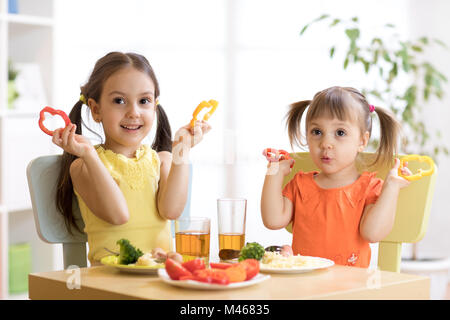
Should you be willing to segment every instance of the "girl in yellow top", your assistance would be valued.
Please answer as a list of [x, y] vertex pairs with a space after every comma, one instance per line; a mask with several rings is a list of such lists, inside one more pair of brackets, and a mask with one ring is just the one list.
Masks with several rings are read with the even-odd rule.
[[[151, 66], [146, 58], [138, 54], [132, 53], [111, 52], [98, 60], [87, 83], [81, 87], [81, 97], [69, 114], [72, 124], [63, 129], [56, 130], [52, 141], [64, 150], [57, 192], [57, 204], [65, 219], [70, 232], [72, 227], [77, 227], [72, 211], [73, 190], [77, 198], [88, 238], [89, 250], [88, 258], [93, 265], [109, 253], [103, 248], [118, 251], [116, 241], [122, 238], [129, 239], [131, 243], [146, 253], [157, 246], [168, 251], [173, 249], [169, 221], [178, 218], [183, 211], [187, 198], [189, 173], [188, 160], [190, 148], [199, 143], [211, 127], [205, 121], [197, 121], [194, 128], [187, 125], [179, 129], [175, 136], [176, 140], [172, 143], [170, 126], [166, 115], [158, 101], [160, 93], [158, 82]], [[102, 124], [106, 141], [102, 145], [93, 146], [82, 134], [81, 110], [83, 103], [87, 105], [94, 121]], [[157, 117], [156, 136], [152, 146], [142, 145], [143, 140], [151, 130], [156, 115]], [[175, 151], [172, 157], [172, 147]]]

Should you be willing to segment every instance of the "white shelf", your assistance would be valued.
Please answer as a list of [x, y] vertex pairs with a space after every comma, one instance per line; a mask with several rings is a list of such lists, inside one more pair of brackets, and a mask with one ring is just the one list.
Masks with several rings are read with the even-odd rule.
[[7, 14], [4, 18], [7, 22], [15, 24], [20, 24], [38, 27], [40, 26], [47, 27], [53, 27], [54, 23], [54, 19], [52, 18], [43, 17], [37, 16], [27, 15], [11, 14]]
[[21, 204], [17, 204], [6, 207], [8, 208], [7, 210], [9, 214], [14, 214], [15, 212], [32, 211], [32, 208], [31, 203], [25, 203]]
[[42, 79], [44, 94], [49, 105], [52, 103], [54, 94], [54, 34], [55, 20], [53, 16], [54, 8], [54, 0], [18, 0], [19, 14], [8, 14], [8, 0], [0, 0], [0, 256], [0, 299], [8, 299], [19, 300], [28, 299], [28, 292], [17, 294], [8, 293], [9, 273], [8, 249], [10, 245], [24, 242], [30, 243], [32, 259], [32, 272], [50, 271], [60, 266], [62, 262], [61, 246], [45, 243], [37, 235], [33, 216], [26, 175], [26, 168], [30, 160], [42, 155], [56, 153], [50, 139], [40, 131], [37, 121], [42, 106], [37, 104], [26, 104], [23, 109], [8, 109], [7, 93], [8, 67], [8, 60], [18, 64], [38, 64]]
[[0, 111], [0, 117], [11, 118], [39, 118], [39, 111], [41, 110], [34, 111], [36, 110], [6, 110], [4, 111]]

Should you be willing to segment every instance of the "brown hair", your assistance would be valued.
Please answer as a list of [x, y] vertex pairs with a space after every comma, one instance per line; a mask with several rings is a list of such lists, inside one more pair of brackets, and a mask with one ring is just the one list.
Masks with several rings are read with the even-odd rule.
[[[315, 94], [313, 100], [307, 100], [294, 103], [290, 105], [290, 109], [286, 115], [287, 121], [288, 133], [291, 145], [305, 146], [307, 144], [302, 142], [302, 135], [300, 131], [300, 123], [305, 110], [309, 107], [306, 117], [306, 127], [314, 119], [322, 116], [344, 120], [354, 120], [356, 116], [359, 123], [362, 134], [367, 131], [371, 136], [372, 126], [372, 119], [370, 110], [370, 106], [363, 94], [351, 87], [340, 87], [336, 86], [321, 91]], [[371, 165], [380, 164], [391, 164], [393, 157], [397, 152], [397, 138], [400, 132], [400, 124], [389, 110], [379, 107], [373, 107], [379, 118], [381, 133], [379, 146], [376, 151], [376, 157], [374, 161]]]
[[[147, 74], [153, 82], [155, 89], [155, 99], [159, 97], [160, 93], [159, 85], [153, 70], [147, 59], [143, 56], [135, 53], [110, 52], [97, 61], [91, 74], [86, 84], [80, 88], [86, 102], [90, 98], [96, 101], [99, 101], [103, 89], [103, 85], [109, 77], [117, 71], [125, 67], [133, 67]], [[73, 186], [70, 174], [70, 167], [72, 163], [77, 157], [64, 151], [62, 156], [60, 173], [58, 179], [56, 198], [56, 203], [58, 208], [64, 216], [67, 229], [72, 234], [72, 225], [79, 231], [82, 232], [77, 224], [72, 210], [73, 192]], [[172, 151], [171, 130], [167, 116], [160, 104], [157, 104], [157, 126], [155, 138], [151, 147], [157, 151]], [[84, 125], [81, 115], [83, 102], [78, 100], [73, 107], [69, 115], [70, 121], [76, 125], [76, 134], [82, 135], [82, 124]], [[85, 126], [89, 131], [94, 132], [86, 126]]]

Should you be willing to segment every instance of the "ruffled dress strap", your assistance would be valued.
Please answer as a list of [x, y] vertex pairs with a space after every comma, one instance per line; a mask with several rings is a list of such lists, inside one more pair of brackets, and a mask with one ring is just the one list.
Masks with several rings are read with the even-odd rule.
[[148, 175], [155, 177], [157, 181], [159, 181], [160, 173], [160, 160], [156, 151], [152, 149], [147, 145], [142, 145], [136, 152], [135, 157], [129, 158], [121, 154], [116, 153], [111, 150], [105, 148], [101, 145], [97, 145], [95, 148], [100, 158], [117, 183], [126, 183], [132, 190], [139, 190], [144, 188], [147, 180], [148, 182]]

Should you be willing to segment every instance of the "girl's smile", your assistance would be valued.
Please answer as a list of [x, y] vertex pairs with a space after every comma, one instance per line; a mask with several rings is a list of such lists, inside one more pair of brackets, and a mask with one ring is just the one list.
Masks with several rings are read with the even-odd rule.
[[132, 67], [126, 67], [117, 71], [108, 78], [105, 82], [99, 102], [91, 101], [92, 104], [91, 109], [95, 117], [100, 120], [103, 126], [105, 134], [105, 146], [115, 152], [124, 154], [130, 157], [134, 157], [134, 151], [139, 148], [143, 139], [147, 136], [151, 129], [155, 118], [156, 109], [154, 91], [155, 93], [155, 87], [149, 76], [143, 72]]
[[121, 125], [120, 124], [121, 128], [125, 129], [126, 132], [131, 132], [136, 131], [142, 128], [144, 126], [137, 124], [138, 125], [128, 124], [126, 125]]

